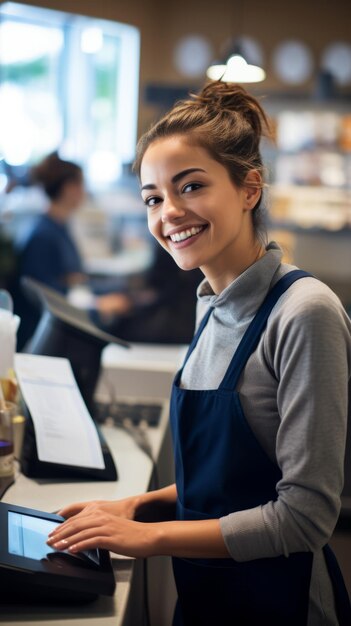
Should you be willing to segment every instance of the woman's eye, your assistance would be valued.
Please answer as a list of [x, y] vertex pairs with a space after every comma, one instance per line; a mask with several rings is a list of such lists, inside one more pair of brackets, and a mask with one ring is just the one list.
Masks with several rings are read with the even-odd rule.
[[145, 199], [144, 202], [147, 207], [151, 207], [156, 205], [160, 200], [161, 199], [155, 196], [153, 196]]
[[183, 193], [188, 193], [192, 191], [196, 191], [198, 189], [202, 187], [202, 185], [198, 183], [189, 183], [185, 185], [182, 190]]

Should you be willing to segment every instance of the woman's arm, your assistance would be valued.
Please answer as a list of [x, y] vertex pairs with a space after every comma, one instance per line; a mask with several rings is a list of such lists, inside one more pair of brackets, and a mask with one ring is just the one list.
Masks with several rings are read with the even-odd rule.
[[239, 562], [302, 551], [316, 551], [326, 544], [333, 531], [338, 517], [343, 479], [343, 467], [348, 407], [348, 386], [350, 374], [351, 348], [350, 321], [336, 296], [324, 285], [307, 277], [292, 286], [286, 296], [284, 304], [273, 312], [264, 339], [264, 358], [277, 381], [277, 405], [280, 421], [275, 443], [276, 458], [283, 476], [277, 484], [277, 499], [258, 507], [233, 513], [221, 519], [222, 532], [231, 556]]
[[48, 544], [58, 550], [68, 550], [73, 553], [80, 551], [97, 548], [104, 548], [123, 555], [134, 557], [145, 557], [161, 555], [166, 555], [191, 558], [228, 558], [229, 554], [222, 537], [219, 520], [181, 521], [151, 523], [147, 524], [116, 516], [101, 509], [97, 507], [86, 507], [83, 512], [67, 520], [49, 535]]
[[48, 544], [58, 549], [69, 549], [73, 552], [94, 548], [104, 548], [127, 556], [142, 557], [160, 555], [201, 558], [214, 557], [220, 558], [229, 556], [221, 534], [219, 520], [191, 521], [168, 521], [143, 523], [152, 519], [169, 519], [170, 512], [174, 518], [177, 493], [175, 484], [161, 489], [118, 501], [99, 501], [84, 503], [76, 503], [63, 508], [58, 512], [68, 519], [50, 534]]

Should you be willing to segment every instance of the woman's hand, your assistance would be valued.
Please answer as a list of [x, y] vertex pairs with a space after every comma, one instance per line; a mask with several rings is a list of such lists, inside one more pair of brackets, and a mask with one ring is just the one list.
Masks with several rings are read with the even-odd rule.
[[177, 556], [183, 558], [228, 558], [229, 554], [222, 536], [218, 519], [194, 521], [183, 521], [152, 523], [138, 522], [114, 515], [99, 507], [98, 503], [94, 503], [91, 507], [87, 506], [79, 513], [70, 518], [55, 529], [50, 533], [47, 543], [55, 549], [72, 553], [91, 549], [102, 548], [127, 556], [139, 558], [160, 555]]
[[[146, 556], [154, 552], [160, 528], [156, 521], [173, 518], [175, 513], [176, 489], [174, 484], [156, 491], [146, 493], [116, 501], [98, 501], [73, 503], [59, 510], [58, 514], [66, 518], [66, 522], [59, 524], [49, 536], [49, 545], [61, 550], [71, 549], [72, 552], [97, 547], [106, 548], [112, 551], [130, 556]], [[66, 541], [60, 545], [60, 541]]]
[[128, 519], [133, 520], [135, 516], [138, 499], [137, 497], [131, 497], [116, 501], [105, 501], [101, 500], [84, 502], [73, 503], [65, 507], [58, 511], [58, 514], [66, 518], [70, 518], [84, 512], [96, 510], [103, 511], [110, 514]]
[[[113, 510], [113, 506], [120, 503], [93, 502], [86, 505], [82, 504], [73, 505], [62, 510], [67, 514], [71, 513], [71, 517], [61, 524], [49, 534], [47, 544], [58, 550], [67, 550], [72, 553], [90, 549], [101, 548], [132, 557], [147, 557], [155, 554], [158, 536], [158, 524], [147, 524], [118, 516]], [[78, 514], [74, 514], [73, 511], [84, 505]]]
[[[132, 520], [152, 522], [160, 521], [166, 519], [174, 519], [176, 496], [177, 497], [175, 483], [161, 489], [133, 496], [119, 500], [99, 500], [73, 503], [64, 507], [56, 512], [66, 519], [77, 515], [89, 509], [90, 510], [98, 509], [116, 516]], [[172, 513], [170, 517], [166, 517], [168, 512]]]
[[111, 293], [109, 294], [101, 295], [95, 299], [96, 305], [98, 310], [101, 315], [107, 317], [117, 315], [124, 315], [131, 311], [132, 306], [132, 302], [130, 298], [126, 295], [122, 293]]

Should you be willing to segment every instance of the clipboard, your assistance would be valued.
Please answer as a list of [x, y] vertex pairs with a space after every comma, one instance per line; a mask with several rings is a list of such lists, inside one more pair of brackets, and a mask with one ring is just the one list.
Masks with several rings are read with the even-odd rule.
[[30, 478], [55, 479], [70, 479], [98, 481], [118, 481], [118, 475], [117, 469], [107, 443], [100, 429], [95, 425], [100, 441], [105, 467], [104, 469], [91, 468], [53, 463], [42, 461], [38, 458], [38, 454], [33, 420], [27, 411], [23, 446], [20, 461], [22, 473]]

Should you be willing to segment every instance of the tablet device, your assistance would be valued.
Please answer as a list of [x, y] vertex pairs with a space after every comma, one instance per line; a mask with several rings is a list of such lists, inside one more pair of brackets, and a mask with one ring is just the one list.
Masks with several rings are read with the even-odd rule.
[[99, 595], [113, 595], [115, 588], [115, 581], [109, 552], [105, 550], [90, 550], [74, 554], [55, 550], [46, 544], [48, 533], [65, 519], [58, 515], [0, 502], [0, 599], [2, 603], [12, 601], [36, 602], [40, 601], [80, 602], [93, 600]]

